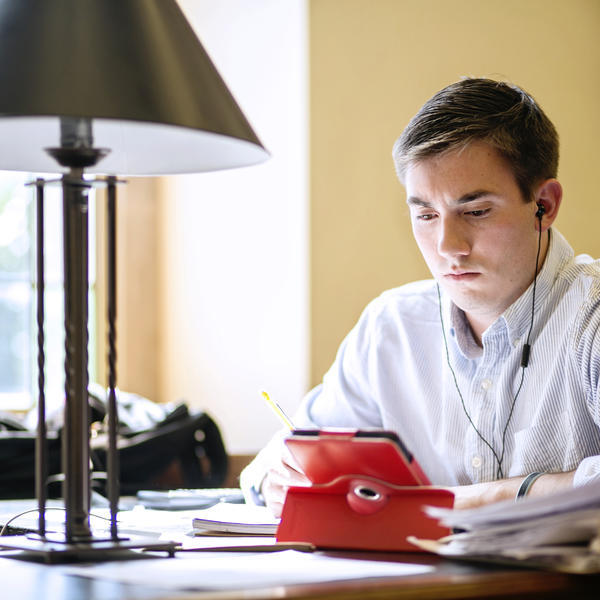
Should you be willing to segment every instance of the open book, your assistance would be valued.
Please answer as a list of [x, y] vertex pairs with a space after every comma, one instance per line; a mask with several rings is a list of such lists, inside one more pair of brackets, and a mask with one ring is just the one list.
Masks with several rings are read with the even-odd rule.
[[267, 507], [244, 504], [219, 503], [207, 509], [197, 511], [197, 516], [193, 518], [192, 525], [195, 532], [205, 532], [218, 533], [262, 535], [274, 536], [280, 520], [272, 515]]

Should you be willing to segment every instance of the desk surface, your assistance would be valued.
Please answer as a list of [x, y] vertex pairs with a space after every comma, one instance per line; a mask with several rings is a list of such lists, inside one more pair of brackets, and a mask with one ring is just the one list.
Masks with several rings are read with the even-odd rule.
[[[433, 570], [426, 573], [375, 579], [360, 579], [323, 583], [280, 585], [271, 588], [236, 590], [224, 592], [186, 592], [154, 587], [150, 584], [136, 585], [113, 581], [97, 577], [93, 579], [66, 573], [61, 565], [50, 565], [27, 561], [0, 551], [0, 598], [27, 600], [49, 599], [54, 600], [204, 600], [209, 599], [250, 600], [299, 599], [330, 600], [386, 600], [407, 598], [424, 600], [486, 598], [573, 599], [600, 598], [600, 575], [573, 575], [529, 569], [450, 560], [426, 553], [331, 552], [325, 553], [333, 556], [398, 562], [432, 566]], [[13, 515], [24, 509], [21, 502], [4, 501], [0, 505], [9, 514]], [[235, 558], [227, 552], [222, 552], [223, 561], [231, 561], [231, 580], [235, 582]], [[193, 553], [192, 570], [197, 563], [200, 578], [202, 568], [203, 552]], [[179, 560], [177, 557], [164, 560]]]
[[[2, 580], [2, 597], [23, 600], [38, 600], [45, 597], [54, 600], [171, 600], [209, 599], [272, 600], [276, 598], [334, 600], [339, 599], [362, 600], [415, 599], [512, 598], [550, 599], [555, 598], [598, 598], [600, 593], [600, 576], [576, 576], [525, 569], [510, 568], [493, 565], [480, 565], [443, 559], [435, 556], [420, 554], [361, 553], [337, 552], [337, 556], [354, 557], [432, 565], [436, 570], [426, 574], [372, 580], [360, 580], [326, 583], [278, 586], [270, 589], [251, 589], [222, 592], [186, 592], [154, 589], [144, 585], [131, 585], [99, 579], [91, 579], [64, 573], [60, 566], [33, 563], [6, 557], [0, 558], [0, 576]], [[196, 560], [201, 561], [203, 556], [199, 553]], [[223, 560], [228, 560], [227, 553], [223, 553]], [[233, 563], [232, 574], [236, 570]]]

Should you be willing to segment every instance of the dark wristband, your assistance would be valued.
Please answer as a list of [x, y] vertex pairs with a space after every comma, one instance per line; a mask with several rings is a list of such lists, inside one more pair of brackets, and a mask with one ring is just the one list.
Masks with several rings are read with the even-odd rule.
[[516, 494], [515, 501], [517, 501], [527, 495], [533, 483], [541, 476], [545, 474], [542, 472], [532, 472], [524, 478]]

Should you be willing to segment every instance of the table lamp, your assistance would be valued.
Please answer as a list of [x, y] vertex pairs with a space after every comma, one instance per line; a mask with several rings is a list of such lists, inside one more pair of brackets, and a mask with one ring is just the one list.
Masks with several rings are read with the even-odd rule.
[[[64, 535], [47, 535], [44, 521], [46, 494], [45, 412], [43, 390], [43, 240], [42, 236], [44, 180], [37, 178], [38, 236], [38, 357], [40, 380], [36, 458], [36, 491], [39, 507], [39, 535], [15, 537], [3, 544], [49, 560], [59, 557], [99, 556], [108, 551], [144, 547], [172, 550], [172, 545], [141, 543], [119, 536], [116, 520], [118, 500], [118, 456], [116, 445], [115, 317], [116, 313], [114, 218], [117, 176], [193, 173], [255, 164], [269, 157], [174, 0], [0, 0], [0, 169], [44, 173], [59, 173], [63, 192], [65, 314], [65, 408], [62, 444], [63, 496], [66, 510]], [[87, 174], [97, 174], [108, 187], [108, 328], [109, 332], [108, 433], [109, 440], [108, 489], [111, 512], [111, 533], [100, 540], [90, 529], [90, 448], [87, 340], [88, 246], [87, 193], [92, 184]]]

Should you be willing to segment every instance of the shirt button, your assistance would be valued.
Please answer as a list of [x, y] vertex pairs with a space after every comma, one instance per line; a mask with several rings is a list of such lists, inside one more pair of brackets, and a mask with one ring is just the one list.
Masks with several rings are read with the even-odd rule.
[[483, 381], [482, 379], [481, 385], [482, 389], [487, 390], [492, 386], [492, 381], [489, 379], [484, 379]]
[[477, 469], [477, 468], [481, 467], [482, 461], [480, 457], [478, 456], [474, 456], [471, 461], [472, 467]]
[[518, 344], [519, 346], [521, 340], [518, 338], [513, 341], [513, 347], [518, 347]]

